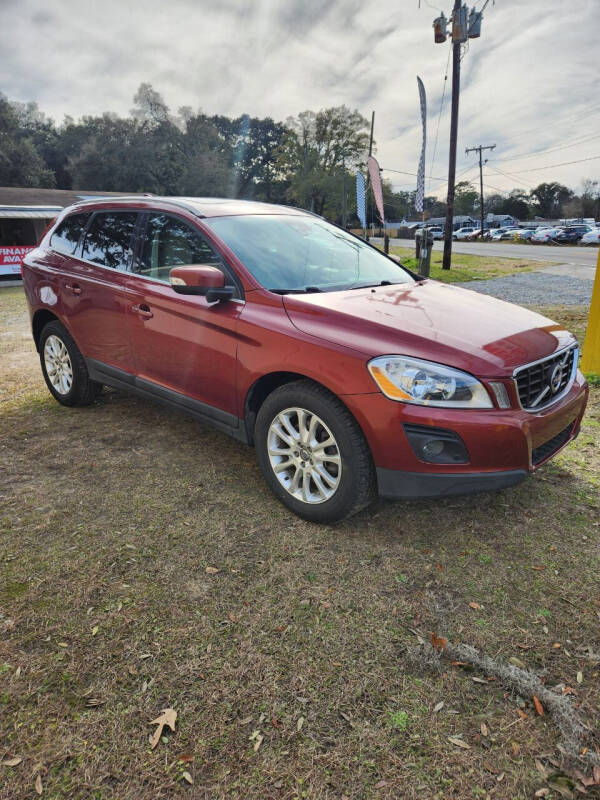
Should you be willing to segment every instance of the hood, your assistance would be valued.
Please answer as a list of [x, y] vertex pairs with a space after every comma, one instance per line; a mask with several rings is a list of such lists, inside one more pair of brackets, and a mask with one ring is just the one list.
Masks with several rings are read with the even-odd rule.
[[573, 337], [563, 327], [532, 311], [473, 291], [429, 280], [411, 284], [303, 295], [285, 295], [282, 302], [293, 325], [306, 334], [353, 349], [368, 358], [380, 355], [398, 354], [422, 358], [455, 367], [482, 377], [507, 377], [518, 366], [540, 359], [573, 342]]

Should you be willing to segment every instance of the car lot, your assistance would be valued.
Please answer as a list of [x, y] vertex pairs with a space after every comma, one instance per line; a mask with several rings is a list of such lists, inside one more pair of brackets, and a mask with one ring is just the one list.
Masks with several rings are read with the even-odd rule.
[[[600, 450], [600, 389], [594, 388], [580, 439], [515, 490], [436, 502], [384, 503], [337, 527], [316, 526], [295, 518], [273, 499], [261, 479], [252, 450], [196, 422], [117, 391], [105, 391], [94, 406], [73, 411], [56, 405], [43, 385], [19, 288], [0, 292], [2, 355], [0, 461], [3, 469], [0, 607], [3, 751], [24, 759], [14, 768], [2, 767], [3, 797], [34, 796], [34, 775], [40, 773], [46, 795], [58, 797], [250, 797], [371, 798], [466, 796], [528, 798], [543, 785], [534, 758], [561, 758], [558, 733], [549, 715], [538, 717], [531, 701], [464, 667], [447, 663], [441, 673], [414, 655], [418, 636], [444, 632], [505, 662], [517, 657], [528, 669], [545, 674], [546, 683], [573, 686], [583, 719], [599, 734], [598, 594]], [[179, 712], [176, 731], [149, 751], [149, 722], [168, 706]], [[581, 337], [587, 309], [551, 310]], [[191, 788], [181, 776], [185, 768], [195, 783]]]

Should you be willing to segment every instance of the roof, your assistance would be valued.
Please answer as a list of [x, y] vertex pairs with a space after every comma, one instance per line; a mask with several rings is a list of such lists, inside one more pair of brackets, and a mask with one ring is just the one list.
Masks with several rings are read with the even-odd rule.
[[158, 205], [164, 204], [183, 207], [200, 217], [210, 217], [235, 216], [253, 214], [303, 214], [312, 213], [294, 207], [230, 198], [211, 198], [158, 196], [125, 196], [106, 198], [102, 197], [78, 202], [77, 206], [93, 205], [109, 201], [111, 206], [121, 205], [128, 206], [141, 204]]
[[59, 215], [62, 209], [62, 206], [22, 206], [0, 205], [0, 218], [22, 219], [27, 218], [50, 219]]

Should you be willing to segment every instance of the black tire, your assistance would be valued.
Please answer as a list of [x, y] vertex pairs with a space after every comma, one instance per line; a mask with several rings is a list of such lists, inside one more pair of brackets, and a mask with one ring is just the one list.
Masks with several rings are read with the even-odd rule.
[[[255, 439], [258, 461], [266, 481], [275, 496], [288, 508], [300, 517], [313, 522], [328, 523], [337, 522], [353, 515], [370, 504], [376, 495], [376, 474], [370, 450], [362, 432], [356, 421], [339, 399], [329, 391], [309, 380], [299, 380], [282, 386], [272, 392], [266, 399], [258, 412], [255, 429]], [[270, 427], [279, 413], [288, 408], [300, 408], [318, 416], [327, 427], [334, 438], [341, 460], [341, 473], [338, 486], [332, 497], [321, 502], [311, 503], [296, 499], [279, 481], [271, 464], [268, 452], [268, 439]]]
[[[102, 385], [90, 379], [88, 371], [83, 357], [72, 337], [63, 325], [57, 321], [46, 323], [40, 337], [39, 348], [41, 367], [43, 375], [49, 390], [55, 399], [64, 406], [83, 406], [92, 403], [102, 389]], [[45, 352], [46, 342], [51, 336], [61, 341], [66, 349], [70, 362], [72, 373], [72, 382], [69, 390], [65, 392], [57, 391], [48, 374], [46, 365]]]

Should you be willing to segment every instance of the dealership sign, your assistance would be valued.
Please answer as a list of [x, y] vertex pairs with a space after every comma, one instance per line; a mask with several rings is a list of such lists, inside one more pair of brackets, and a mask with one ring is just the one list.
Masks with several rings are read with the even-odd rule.
[[0, 275], [20, 274], [21, 270], [22, 259], [26, 254], [35, 248], [32, 246], [2, 246], [0, 249]]

